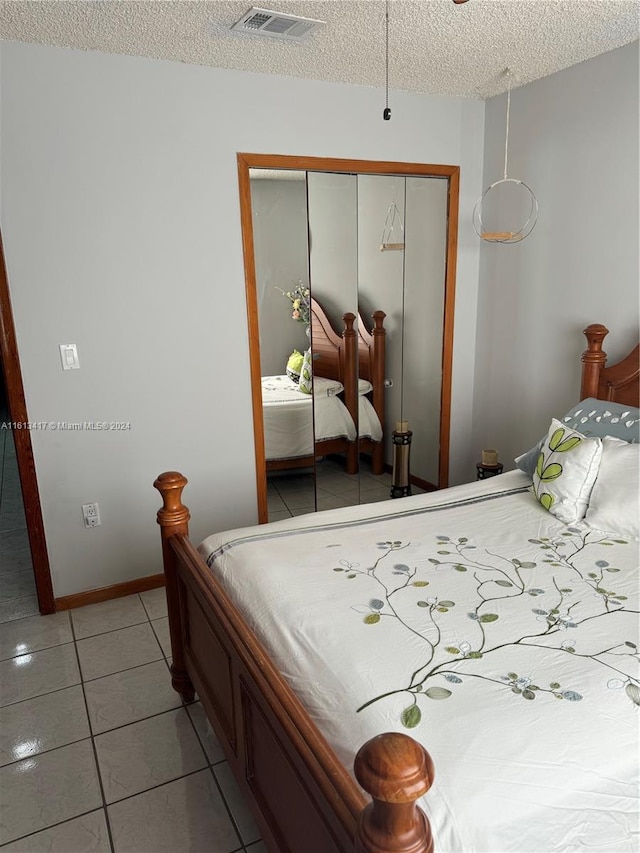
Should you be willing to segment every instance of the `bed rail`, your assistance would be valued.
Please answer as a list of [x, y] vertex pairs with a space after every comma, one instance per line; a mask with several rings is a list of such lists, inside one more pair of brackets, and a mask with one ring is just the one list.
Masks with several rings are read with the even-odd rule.
[[245, 796], [249, 799], [269, 851], [324, 853], [433, 853], [433, 844], [429, 822], [416, 801], [430, 789], [434, 775], [433, 762], [422, 746], [404, 733], [384, 733], [370, 740], [359, 750], [355, 760], [355, 777], [373, 800], [369, 803], [320, 733], [226, 593], [188, 539], [189, 511], [180, 498], [187, 481], [179, 472], [165, 472], [154, 483], [164, 502], [156, 517], [161, 529], [172, 654], [171, 685], [187, 701], [193, 700], [195, 688]]

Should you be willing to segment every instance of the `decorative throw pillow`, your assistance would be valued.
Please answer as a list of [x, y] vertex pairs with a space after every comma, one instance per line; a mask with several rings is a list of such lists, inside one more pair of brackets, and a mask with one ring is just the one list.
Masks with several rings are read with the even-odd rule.
[[592, 490], [586, 515], [584, 521], [590, 526], [608, 533], [637, 539], [640, 538], [640, 444], [627, 442], [611, 437], [604, 437], [602, 455], [596, 481]]
[[312, 356], [311, 349], [307, 349], [304, 354], [302, 367], [300, 375], [299, 386], [299, 390], [304, 393], [309, 394], [313, 394], [313, 383], [312, 360]]
[[[562, 424], [588, 437], [602, 437], [609, 435], [629, 442], [638, 443], [640, 439], [640, 409], [618, 403], [608, 402], [592, 398], [586, 398], [571, 409], [560, 419]], [[514, 460], [518, 468], [532, 477], [544, 438], [531, 449]]]
[[296, 350], [289, 356], [286, 367], [286, 374], [293, 382], [298, 383], [300, 378], [304, 357], [303, 354]]
[[536, 465], [544, 441], [544, 437], [533, 447], [530, 450], [514, 459], [516, 466], [531, 477], [533, 477], [535, 471]]
[[584, 517], [598, 470], [602, 453], [602, 440], [598, 437], [588, 438], [565, 426], [554, 418], [540, 450], [533, 475], [533, 492], [543, 507], [565, 523], [575, 523]]
[[562, 423], [586, 436], [593, 437], [611, 436], [629, 442], [636, 443], [640, 442], [640, 409], [618, 403], [604, 401], [593, 398], [587, 398], [574, 407], [561, 419]]

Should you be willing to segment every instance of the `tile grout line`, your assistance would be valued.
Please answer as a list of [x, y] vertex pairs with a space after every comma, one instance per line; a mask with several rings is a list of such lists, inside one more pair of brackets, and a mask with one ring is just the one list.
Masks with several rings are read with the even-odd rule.
[[[229, 804], [226, 798], [222, 787], [217, 778], [213, 768], [217, 765], [223, 763], [227, 760], [226, 757], [215, 763], [211, 761], [193, 719], [187, 709], [187, 715], [194, 731], [198, 741], [207, 761], [207, 768], [210, 772], [223, 804], [241, 845], [238, 849], [240, 851], [244, 849], [244, 841]], [[187, 705], [182, 704], [185, 709], [198, 703], [192, 702]], [[205, 714], [206, 725], [209, 725], [208, 721]], [[233, 851], [231, 853], [238, 853]]]
[[237, 822], [228, 803], [221, 785], [214, 771], [213, 765], [209, 762], [208, 769], [212, 777], [214, 782], [230, 820], [233, 828], [240, 842], [240, 849], [244, 849], [244, 841]]
[[[74, 744], [90, 739], [94, 739], [121, 729], [144, 722], [151, 719], [199, 704], [198, 702], [191, 703], [187, 705], [182, 704], [176, 707], [163, 710], [129, 722], [118, 725], [100, 732], [94, 732], [86, 701], [85, 706], [87, 709], [89, 731], [89, 735], [51, 747], [44, 749], [32, 754], [22, 756], [22, 757], [6, 763], [0, 766], [0, 769], [10, 767], [23, 761], [46, 755]], [[205, 749], [205, 757], [207, 760], [207, 766], [215, 766], [226, 761], [226, 757], [214, 762], [210, 761]], [[78, 687], [83, 687], [81, 683], [46, 694], [42, 694], [42, 696], [49, 696], [53, 693], [57, 693]], [[193, 723], [189, 714], [189, 720]], [[29, 699], [22, 701], [32, 701]]]
[[[188, 710], [188, 708], [198, 703], [192, 702], [187, 704], [183, 702], [182, 706], [186, 712], [197, 740], [204, 754], [207, 764], [206, 768], [210, 773], [233, 828], [240, 842], [240, 847], [230, 853], [240, 853], [245, 850], [244, 841], [238, 825], [236, 821], [226, 797], [214, 771], [214, 766], [224, 763], [227, 759], [226, 756], [218, 762], [211, 762], [209, 756], [192, 717]], [[209, 725], [207, 718], [205, 712], [205, 717], [206, 725]], [[201, 702], [200, 707], [202, 708]]]
[[[116, 853], [108, 809], [110, 805], [119, 803], [177, 781], [207, 770], [210, 772], [232, 826], [240, 843], [238, 847], [234, 847], [230, 853], [247, 853], [248, 847], [244, 841], [237, 822], [230, 807], [221, 784], [216, 776], [214, 768], [226, 761], [226, 756], [213, 763], [209, 757], [188, 708], [197, 704], [193, 702], [188, 704], [183, 702], [177, 707], [168, 709], [128, 723], [124, 723], [111, 729], [95, 734], [92, 725], [85, 688], [85, 683], [91, 683], [98, 680], [162, 661], [166, 665], [168, 665], [167, 657], [161, 646], [153, 625], [151, 625], [153, 634], [160, 648], [162, 655], [157, 661], [151, 661], [91, 679], [85, 681], [81, 667], [73, 618], [69, 612], [69, 623], [72, 637], [71, 641], [37, 650], [42, 651], [68, 645], [73, 644], [80, 679], [79, 683], [71, 685], [11, 703], [3, 707], [8, 707], [76, 687], [81, 687], [89, 731], [89, 736], [52, 748], [36, 754], [43, 755], [90, 739], [93, 753], [102, 802], [102, 809], [92, 809], [79, 815], [54, 823], [5, 843], [9, 844], [35, 835], [43, 831], [57, 827], [96, 811], [102, 810], [104, 814], [112, 853]], [[111, 804], [107, 803], [105, 793], [95, 740], [99, 736], [172, 712], [178, 711], [184, 708], [206, 762], [204, 767], [150, 787], [115, 801]], [[138, 594], [149, 623], [153, 622], [141, 596]], [[4, 766], [10, 766], [24, 759], [19, 759]], [[11, 660], [22, 655], [17, 655], [5, 660]], [[34, 654], [37, 652], [26, 652], [23, 654]], [[24, 756], [28, 759], [35, 756]], [[114, 633], [107, 631], [102, 634]], [[256, 844], [257, 840], [249, 843]]]
[[[74, 684], [67, 685], [66, 687], [58, 688], [11, 702], [4, 705], [0, 704], [0, 708], [11, 707], [18, 704], [45, 696], [60, 692], [69, 688], [78, 686], [85, 683], [92, 683], [99, 680], [148, 665], [154, 663], [162, 662], [167, 664], [167, 659], [161, 649], [161, 656], [155, 660], [139, 664], [92, 678], [83, 680], [81, 667], [80, 670], [80, 680]], [[38, 651], [44, 651], [59, 647], [72, 644], [69, 642]], [[6, 660], [12, 660], [16, 658], [10, 658]], [[37, 652], [33, 652], [30, 654], [37, 654]], [[77, 647], [76, 650], [75, 648], [77, 658]]]
[[78, 668], [80, 674], [82, 693], [90, 736], [91, 743], [102, 803], [102, 807], [106, 824], [109, 843], [112, 853], [115, 853], [115, 848], [105, 794], [101, 771], [96, 748], [83, 679], [83, 674], [77, 644], [75, 637], [75, 629], [73, 624], [73, 620], [70, 613], [69, 618]]
[[[206, 769], [210, 772], [211, 776], [220, 796], [223, 805], [231, 822], [231, 824], [240, 842], [240, 847], [230, 853], [240, 853], [245, 850], [245, 844], [241, 833], [221, 785], [218, 780], [213, 767], [223, 763], [227, 760], [226, 756], [218, 762], [211, 762], [209, 756], [191, 715], [188, 710], [188, 708], [198, 703], [195, 702], [185, 703], [183, 699], [182, 706], [186, 712], [188, 718], [207, 763]], [[209, 725], [208, 721], [205, 714], [206, 725]]]
[[25, 755], [20, 758], [2, 765], [0, 770], [11, 767], [23, 761], [29, 761], [52, 753], [65, 748], [91, 739], [91, 733], [89, 735], [46, 749], [31, 754]]
[[[145, 624], [150, 621], [146, 615], [146, 610], [145, 612], [145, 619], [139, 622], [135, 622], [129, 625], [122, 626], [118, 628], [113, 628], [85, 636], [76, 638], [76, 642], [81, 642], [85, 640], [92, 639], [96, 637], [114, 633], [119, 630], [123, 630]], [[108, 603], [106, 602], [101, 602], [95, 605], [87, 605], [90, 606], [98, 606], [103, 603]], [[118, 601], [118, 599], [112, 599], [112, 601]]]
[[[85, 693], [84, 688], [84, 681], [82, 681], [83, 693], [89, 726], [91, 733], [91, 738], [101, 791], [109, 836], [110, 841], [113, 853], [115, 853], [115, 847], [112, 834], [108, 810], [109, 806], [126, 801], [135, 797], [169, 784], [207, 770], [212, 770], [212, 765], [200, 739], [190, 714], [188, 713], [186, 705], [182, 702], [178, 707], [154, 714], [142, 719], [127, 723], [104, 732], [98, 734], [94, 734]], [[188, 719], [194, 731], [196, 738], [201, 749], [205, 760], [205, 766], [196, 770], [183, 774], [165, 782], [163, 782], [117, 800], [112, 803], [107, 803], [106, 800], [100, 767], [95, 742], [95, 738], [103, 734], [106, 734], [138, 723], [148, 719], [181, 710], [184, 709]], [[155, 638], [163, 655], [163, 658], [148, 663], [155, 663], [161, 661], [166, 664], [166, 657], [153, 627], [152, 621], [141, 597], [140, 594], [137, 594], [140, 600]], [[230, 810], [222, 791], [220, 791], [223, 803], [230, 814]], [[243, 844], [241, 835], [236, 828], [234, 823], [232, 823], [241, 842]], [[134, 669], [149, 664], [142, 664], [128, 669]], [[244, 847], [239, 847], [234, 853], [239, 853]], [[90, 683], [99, 679], [91, 679], [86, 683]], [[78, 664], [80, 668], [80, 662], [78, 657]], [[130, 671], [128, 670], [123, 670], [119, 672]], [[145, 623], [136, 623], [140, 625]], [[109, 677], [108, 675], [102, 677]]]
[[0, 850], [11, 844], [27, 839], [36, 835], [41, 832], [56, 828], [70, 822], [102, 810], [99, 808], [97, 809], [92, 809], [83, 813], [49, 825], [43, 829], [39, 829], [3, 843], [0, 847]]

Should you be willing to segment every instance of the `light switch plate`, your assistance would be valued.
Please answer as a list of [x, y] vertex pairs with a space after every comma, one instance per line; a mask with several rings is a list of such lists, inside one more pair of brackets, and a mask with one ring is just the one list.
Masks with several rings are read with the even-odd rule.
[[73, 344], [60, 344], [60, 352], [63, 370], [79, 369], [80, 365], [79, 364], [77, 349], [77, 345]]

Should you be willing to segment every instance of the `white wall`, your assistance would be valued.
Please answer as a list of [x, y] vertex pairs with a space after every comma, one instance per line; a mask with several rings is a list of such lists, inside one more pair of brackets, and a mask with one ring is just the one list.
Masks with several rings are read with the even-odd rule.
[[292, 321], [292, 303], [278, 291], [292, 292], [299, 280], [308, 286], [309, 276], [306, 185], [304, 180], [251, 179], [251, 197], [258, 310], [259, 317], [261, 376], [283, 375], [289, 357], [295, 348], [302, 354], [309, 345], [304, 324]]
[[[612, 331], [604, 347], [613, 361], [623, 357], [638, 341], [639, 288], [638, 247], [639, 126], [638, 47], [637, 42], [518, 89], [512, 92], [510, 135], [509, 175], [527, 182], [538, 196], [540, 211], [536, 228], [526, 240], [515, 245], [484, 244], [481, 251], [472, 445], [477, 459], [483, 447], [497, 447], [507, 467], [512, 467], [512, 457], [528, 449], [547, 429], [552, 416], [564, 414], [579, 398], [581, 361], [586, 344], [581, 332], [589, 323], [602, 322]], [[484, 174], [485, 186], [503, 176], [506, 95], [487, 101]], [[459, 345], [461, 329], [455, 328]]]
[[321, 305], [334, 329], [342, 331], [344, 313], [351, 312], [357, 315], [358, 297], [358, 226], [357, 189], [358, 179], [356, 175], [325, 172], [311, 172], [307, 174], [308, 197], [309, 265], [312, 294]]
[[[462, 204], [454, 361], [452, 479], [469, 477], [470, 434], [478, 249], [466, 212], [480, 191], [484, 104], [480, 102], [393, 93], [393, 121], [380, 120], [380, 90], [240, 73], [152, 60], [5, 42], [2, 46], [2, 223], [28, 410], [32, 421], [130, 420], [129, 432], [35, 432], [32, 436], [55, 594], [60, 596], [160, 571], [158, 535], [153, 519], [160, 500], [150, 485], [159, 471], [175, 468], [191, 478], [185, 499], [193, 511], [192, 536], [197, 541], [209, 532], [256, 521], [256, 507], [250, 384], [236, 162], [237, 151], [461, 164]], [[58, 343], [78, 344], [82, 370], [61, 372]], [[82, 527], [80, 504], [99, 501], [104, 526], [88, 531]]]

